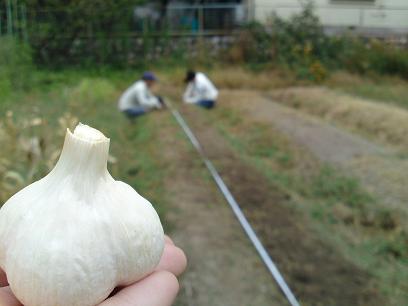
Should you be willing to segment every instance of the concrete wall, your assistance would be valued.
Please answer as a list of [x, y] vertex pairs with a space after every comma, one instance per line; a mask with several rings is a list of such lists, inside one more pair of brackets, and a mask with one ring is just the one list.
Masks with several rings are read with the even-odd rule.
[[[316, 13], [325, 27], [332, 28], [356, 28], [362, 30], [395, 33], [408, 33], [408, 0], [384, 0], [364, 1], [315, 0]], [[272, 12], [276, 12], [281, 17], [287, 18], [301, 10], [300, 0], [247, 0], [250, 16], [256, 20], [264, 22], [271, 16]]]

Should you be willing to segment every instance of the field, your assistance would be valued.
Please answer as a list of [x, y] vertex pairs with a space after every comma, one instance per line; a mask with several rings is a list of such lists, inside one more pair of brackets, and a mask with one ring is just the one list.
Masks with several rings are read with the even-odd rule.
[[[336, 73], [317, 87], [306, 82], [299, 82], [282, 72], [252, 72], [241, 69], [223, 67], [210, 70], [209, 74], [221, 91], [218, 107], [211, 111], [180, 104], [182, 69], [162, 69], [158, 72], [161, 82], [156, 89], [179, 109], [198, 137], [206, 153], [217, 167], [274, 260], [303, 305], [383, 305], [400, 306], [408, 304], [408, 192], [406, 188], [408, 181], [408, 82], [385, 77], [364, 78], [344, 73]], [[16, 91], [1, 102], [0, 141], [0, 198], [3, 202], [18, 189], [45, 174], [56, 161], [66, 128], [74, 126], [78, 121], [94, 126], [111, 138], [110, 171], [115, 178], [127, 182], [153, 203], [160, 214], [166, 230], [186, 252], [189, 259], [189, 268], [181, 281], [182, 290], [176, 305], [286, 305], [285, 301], [226, 204], [194, 150], [168, 111], [160, 111], [130, 122], [116, 110], [116, 102], [121, 93], [138, 75], [138, 71], [118, 71], [92, 72], [67, 71], [55, 72], [43, 71], [36, 74], [36, 87]]]

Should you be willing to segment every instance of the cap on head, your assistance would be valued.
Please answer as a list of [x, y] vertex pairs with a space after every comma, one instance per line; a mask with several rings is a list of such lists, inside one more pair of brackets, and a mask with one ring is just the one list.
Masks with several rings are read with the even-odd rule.
[[144, 72], [142, 76], [142, 80], [147, 81], [157, 81], [157, 77], [154, 75], [155, 74], [149, 71], [145, 71], [147, 72]]
[[187, 72], [184, 80], [186, 83], [189, 82], [193, 81], [195, 77], [196, 73], [196, 72], [192, 70], [188, 70]]

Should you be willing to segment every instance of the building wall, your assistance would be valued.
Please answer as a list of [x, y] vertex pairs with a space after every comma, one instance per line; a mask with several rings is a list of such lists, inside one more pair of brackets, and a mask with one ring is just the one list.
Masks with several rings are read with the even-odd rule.
[[[355, 28], [370, 31], [377, 31], [401, 33], [408, 33], [408, 0], [375, 0], [371, 1], [333, 0], [315, 0], [316, 13], [319, 17], [325, 27], [332, 28]], [[254, 19], [264, 23], [274, 12], [282, 17], [287, 18], [301, 10], [300, 0], [247, 0], [250, 16]]]

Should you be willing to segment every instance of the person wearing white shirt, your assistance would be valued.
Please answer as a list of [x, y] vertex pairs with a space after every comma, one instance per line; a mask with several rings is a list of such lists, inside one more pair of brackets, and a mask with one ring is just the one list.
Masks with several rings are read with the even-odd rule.
[[198, 72], [188, 70], [184, 81], [188, 84], [183, 97], [184, 102], [198, 105], [207, 109], [210, 109], [214, 107], [218, 96], [218, 90], [205, 74]]
[[161, 109], [163, 106], [163, 102], [161, 98], [156, 96], [151, 93], [150, 89], [154, 84], [157, 80], [156, 76], [151, 72], [144, 72], [141, 79], [128, 88], [122, 95], [119, 100], [118, 106], [119, 110], [126, 114], [128, 117], [133, 118], [145, 114], [150, 111], [156, 109]]

